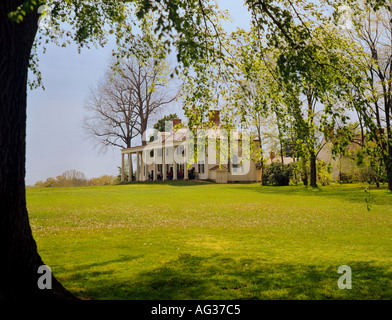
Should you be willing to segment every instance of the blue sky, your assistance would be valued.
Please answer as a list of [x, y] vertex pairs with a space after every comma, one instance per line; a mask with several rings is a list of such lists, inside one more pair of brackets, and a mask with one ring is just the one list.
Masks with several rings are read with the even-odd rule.
[[[84, 172], [88, 178], [96, 177], [106, 174], [117, 176], [121, 158], [119, 149], [108, 149], [105, 154], [99, 154], [98, 149], [87, 139], [81, 126], [86, 113], [83, 105], [88, 93], [89, 87], [94, 86], [104, 73], [113, 45], [109, 43], [105, 48], [83, 50], [79, 55], [75, 44], [63, 48], [48, 44], [46, 54], [39, 54], [40, 68], [46, 90], [38, 89], [28, 91], [27, 108], [27, 135], [26, 184], [31, 185], [40, 180], [59, 175], [68, 170], [74, 169]], [[248, 28], [250, 19], [250, 15], [240, 0], [218, 0], [221, 9], [228, 9], [234, 21], [223, 25], [228, 31], [234, 31], [237, 27]], [[175, 112], [182, 116], [181, 106], [177, 103], [170, 106], [164, 114]]]

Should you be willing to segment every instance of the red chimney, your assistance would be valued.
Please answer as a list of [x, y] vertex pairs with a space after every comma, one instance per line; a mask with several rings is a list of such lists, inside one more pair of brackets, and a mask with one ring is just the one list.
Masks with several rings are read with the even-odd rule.
[[275, 157], [275, 152], [270, 152], [270, 158], [272, 161]]
[[177, 125], [181, 124], [182, 120], [180, 119], [172, 119], [172, 122], [173, 128]]
[[218, 126], [220, 125], [220, 111], [218, 110], [209, 110], [209, 118], [210, 122], [214, 122], [215, 125]]

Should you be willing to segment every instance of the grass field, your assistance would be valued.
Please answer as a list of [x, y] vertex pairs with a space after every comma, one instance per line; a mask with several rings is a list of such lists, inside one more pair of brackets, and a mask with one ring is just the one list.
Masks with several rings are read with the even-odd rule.
[[[27, 189], [27, 197], [29, 213], [35, 239], [44, 262], [51, 267], [56, 277], [72, 292], [84, 299], [386, 299], [392, 299], [392, 194], [384, 188], [371, 190], [372, 206], [368, 212], [365, 199], [369, 196], [360, 185], [327, 186], [316, 189], [301, 187], [262, 187], [258, 184], [235, 184], [221, 185], [205, 183], [178, 182], [174, 183], [144, 183], [115, 186], [43, 189]], [[352, 268], [352, 290], [340, 290], [337, 285], [340, 275], [337, 270], [343, 264]]]

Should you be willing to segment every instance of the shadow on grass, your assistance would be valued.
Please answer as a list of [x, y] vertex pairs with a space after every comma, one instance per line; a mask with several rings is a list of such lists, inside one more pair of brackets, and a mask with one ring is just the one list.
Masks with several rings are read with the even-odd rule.
[[71, 269], [68, 267], [58, 266], [56, 269], [56, 273], [58, 272], [60, 274], [62, 273], [66, 275], [66, 281], [82, 281], [82, 280], [92, 276], [98, 276], [106, 274], [112, 274], [115, 269], [103, 270], [106, 267], [111, 266], [114, 264], [128, 262], [138, 259], [142, 257], [141, 255], [137, 256], [121, 255], [118, 259], [87, 264], [79, 265], [76, 267]]
[[[73, 283], [74, 293], [80, 297], [90, 299], [136, 300], [141, 299], [151, 300], [224, 299], [266, 299], [270, 300], [279, 299], [303, 299], [307, 300], [326, 299], [392, 299], [392, 272], [383, 267], [376, 267], [373, 263], [353, 261], [344, 263], [352, 268], [353, 277], [351, 290], [340, 290], [336, 284], [341, 274], [337, 273], [338, 265], [274, 264], [257, 259], [232, 259], [220, 255], [206, 256], [198, 256], [186, 254], [182, 254], [175, 259], [152, 270], [141, 273], [126, 280], [118, 280], [110, 273], [102, 273], [97, 280], [97, 271], [91, 273], [84, 271], [85, 279], [80, 279], [80, 283]], [[67, 280], [68, 276], [63, 277], [63, 283], [67, 288]], [[79, 268], [75, 266], [75, 274], [80, 274]]]
[[370, 189], [370, 193], [365, 192], [366, 185], [354, 184], [356, 185], [334, 185], [326, 187], [321, 186], [316, 188], [301, 186], [266, 186], [258, 185], [249, 187], [246, 189], [265, 194], [273, 194], [283, 196], [293, 196], [316, 197], [322, 197], [335, 198], [346, 201], [357, 203], [362, 203], [366, 205], [365, 199], [371, 197], [372, 204], [385, 205], [392, 205], [392, 193], [388, 190], [386, 186], [376, 189], [375, 187]]
[[[322, 197], [335, 198], [355, 203], [363, 203], [365, 206], [367, 198], [371, 200], [371, 204], [382, 205], [392, 205], [392, 192], [389, 191], [385, 185], [380, 188], [371, 185], [370, 194], [365, 192], [366, 184], [354, 184], [334, 185], [326, 187], [320, 186], [315, 188], [302, 186], [263, 186], [259, 183], [250, 182], [248, 183], [236, 183], [224, 184], [221, 186], [230, 186], [231, 189], [237, 189], [242, 190], [246, 187], [246, 190], [252, 190], [264, 194], [274, 194], [282, 196]], [[185, 186], [216, 185], [216, 183], [212, 181], [198, 180], [177, 180], [175, 181], [153, 181], [125, 182], [117, 185], [164, 185], [176, 187]]]

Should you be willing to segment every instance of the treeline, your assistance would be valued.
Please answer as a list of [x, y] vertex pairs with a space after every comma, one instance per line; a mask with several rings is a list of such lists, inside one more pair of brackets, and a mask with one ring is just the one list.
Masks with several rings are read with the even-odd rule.
[[35, 183], [33, 187], [40, 188], [66, 187], [94, 186], [98, 186], [111, 185], [115, 184], [116, 176], [105, 175], [95, 178], [87, 179], [84, 173], [76, 170], [69, 170], [54, 178], [52, 177], [48, 178], [44, 181], [39, 181]]
[[[386, 183], [385, 174], [380, 173], [367, 163], [367, 159], [363, 160], [363, 154], [355, 155], [350, 154], [340, 158], [327, 165], [323, 160], [318, 160], [316, 170], [318, 183], [324, 186], [328, 185], [334, 182], [342, 184], [347, 183], [356, 183], [364, 182], [370, 184], [375, 184], [378, 188], [382, 182], [382, 184]], [[263, 185], [279, 186], [298, 185], [304, 184], [304, 177], [309, 174], [306, 167], [301, 158], [301, 160], [287, 164], [282, 164], [279, 162], [273, 162], [265, 168], [262, 180]]]

